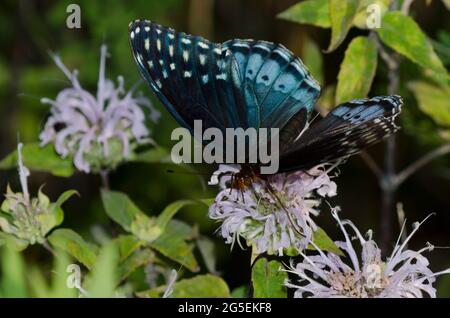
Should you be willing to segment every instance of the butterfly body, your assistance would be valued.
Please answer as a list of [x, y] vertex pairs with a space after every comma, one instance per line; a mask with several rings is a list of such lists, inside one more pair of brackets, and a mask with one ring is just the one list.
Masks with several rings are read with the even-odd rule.
[[[400, 112], [402, 101], [400, 96], [385, 96], [351, 101], [338, 106], [323, 119], [309, 127], [309, 122], [314, 105], [320, 93], [320, 87], [299, 59], [282, 45], [264, 41], [248, 40], [232, 40], [222, 43], [215, 43], [197, 36], [190, 35], [147, 21], [137, 21], [130, 24], [130, 42], [135, 60], [142, 75], [153, 91], [179, 124], [193, 132], [194, 120], [202, 120], [202, 129], [217, 128], [224, 133], [227, 128], [279, 128], [280, 172], [307, 169], [324, 162], [331, 162], [356, 153], [360, 150], [390, 135], [398, 129], [394, 122], [395, 116]], [[247, 182], [243, 179], [256, 177], [258, 165], [244, 164], [245, 170], [237, 179], [242, 185]]]

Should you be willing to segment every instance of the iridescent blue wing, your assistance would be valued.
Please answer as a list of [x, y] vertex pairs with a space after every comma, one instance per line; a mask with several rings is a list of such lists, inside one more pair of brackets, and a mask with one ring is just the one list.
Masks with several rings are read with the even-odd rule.
[[[238, 110], [245, 108], [238, 96], [234, 96], [234, 89], [232, 83], [228, 78], [231, 74], [232, 58], [219, 44], [212, 43], [199, 37], [178, 33], [171, 29], [146, 21], [136, 21], [130, 25], [130, 40], [135, 60], [141, 73], [155, 94], [179, 123], [192, 131], [194, 120], [202, 120], [203, 128], [216, 127], [223, 130], [229, 122], [238, 122], [245, 121], [244, 114]], [[228, 103], [232, 103], [236, 106], [229, 111]]]
[[239, 85], [243, 93], [250, 127], [283, 128], [289, 119], [301, 109], [305, 109], [307, 114], [311, 113], [316, 100], [320, 93], [320, 87], [310, 74], [301, 61], [282, 45], [264, 41], [244, 40], [230, 40], [222, 45], [230, 50], [237, 62], [239, 73]]
[[215, 127], [222, 130], [226, 128], [273, 127], [282, 128], [295, 113], [304, 108], [309, 115], [320, 90], [318, 84], [314, 81], [298, 58], [282, 46], [263, 41], [243, 40], [233, 40], [220, 44], [211, 42], [200, 37], [184, 34], [148, 21], [137, 21], [130, 24], [130, 40], [134, 57], [142, 74], [156, 95], [180, 124], [192, 130], [194, 119], [202, 120], [203, 128]]
[[399, 128], [395, 124], [394, 119], [400, 112], [403, 101], [400, 96], [381, 96], [368, 99], [358, 99], [339, 105], [324, 118], [308, 129], [292, 144], [289, 150], [281, 154], [280, 163], [280, 171], [289, 171], [309, 168], [321, 163], [332, 162], [350, 156], [396, 132]]

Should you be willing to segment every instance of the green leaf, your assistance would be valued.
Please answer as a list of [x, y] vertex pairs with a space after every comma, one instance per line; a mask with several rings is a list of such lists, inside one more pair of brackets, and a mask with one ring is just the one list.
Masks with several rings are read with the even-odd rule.
[[380, 19], [389, 10], [389, 6], [392, 0], [362, 0], [357, 13], [353, 20], [353, 24], [357, 27], [363, 29], [368, 29], [367, 22], [368, 18], [373, 14], [379, 13], [369, 10], [368, 12], [369, 6], [377, 5], [379, 9]]
[[414, 94], [418, 102], [419, 108], [426, 114], [433, 118], [434, 121], [439, 125], [450, 127], [450, 87], [441, 87], [435, 86], [425, 82], [415, 81], [408, 83], [408, 87]]
[[142, 249], [137, 251], [136, 251], [126, 259], [122, 262], [120, 264], [118, 268], [119, 276], [121, 281], [127, 278], [131, 274], [138, 268], [154, 261], [155, 257], [155, 253], [149, 249]]
[[128, 159], [127, 160], [131, 162], [152, 163], [172, 163], [172, 161], [170, 155], [166, 149], [159, 147], [155, 147], [148, 150], [138, 153], [132, 153]]
[[185, 239], [182, 235], [182, 233], [179, 233], [176, 228], [170, 225], [166, 229], [157, 239], [150, 243], [151, 247], [163, 255], [184, 266], [190, 270], [190, 271], [195, 272], [199, 270], [197, 262], [193, 253], [193, 247], [186, 243]]
[[247, 296], [247, 286], [241, 286], [232, 290], [231, 295], [232, 298], [246, 298]]
[[26, 276], [26, 266], [22, 254], [18, 252], [15, 248], [8, 245], [6, 245], [2, 252], [3, 252], [0, 259], [1, 263], [1, 272], [2, 274], [0, 284], [0, 292], [2, 295], [2, 297], [8, 298], [12, 297], [17, 298], [23, 298], [28, 296], [25, 278]]
[[255, 263], [252, 268], [252, 272], [253, 294], [254, 298], [287, 298], [287, 292], [286, 288], [284, 284], [288, 276], [286, 272], [281, 270], [283, 267], [280, 262], [275, 260], [269, 261], [265, 258], [260, 258]]
[[[183, 279], [173, 285], [173, 292], [170, 297], [173, 298], [226, 298], [230, 297], [230, 291], [225, 281], [221, 278], [213, 275], [208, 274], [206, 275], [199, 275], [189, 279]], [[137, 293], [137, 296], [142, 298], [149, 297], [153, 298], [158, 297], [165, 291], [166, 286], [162, 286], [154, 289]]]
[[349, 0], [345, 1], [339, 0], [329, 0], [329, 11], [332, 31], [330, 44], [326, 52], [330, 52], [336, 49], [344, 40], [353, 23], [353, 20], [357, 12], [360, 5], [360, 0]]
[[102, 191], [102, 200], [106, 211], [109, 216], [126, 230], [132, 233], [142, 240], [148, 242], [155, 240], [164, 230], [167, 225], [174, 215], [183, 207], [187, 205], [196, 203], [195, 201], [185, 200], [176, 201], [168, 205], [157, 218], [147, 216], [135, 205], [127, 195], [120, 192], [110, 191]]
[[303, 61], [305, 65], [307, 65], [308, 69], [313, 77], [321, 84], [325, 83], [324, 82], [323, 62], [322, 53], [320, 49], [315, 42], [308, 38], [304, 41], [303, 52]]
[[204, 262], [207, 269], [210, 273], [215, 274], [217, 273], [216, 268], [216, 263], [215, 246], [213, 241], [206, 237], [201, 236], [197, 240], [197, 246], [200, 252]]
[[162, 232], [163, 231], [169, 222], [178, 211], [185, 206], [191, 204], [195, 204], [196, 202], [195, 201], [187, 200], [180, 200], [172, 203], [167, 206], [160, 214], [157, 218], [156, 223]]
[[68, 253], [72, 256], [90, 270], [96, 259], [96, 246], [92, 244], [85, 241], [80, 235], [73, 231], [69, 229], [57, 229], [48, 236], [49, 242], [55, 247], [59, 248], [64, 251]]
[[401, 12], [393, 11], [385, 14], [382, 20], [381, 28], [376, 29], [382, 41], [387, 45], [393, 49], [424, 68], [429, 69], [436, 73], [448, 75], [446, 70], [441, 61], [435, 52], [430, 42], [419, 26], [411, 17], [403, 15]]
[[[17, 251], [21, 251], [27, 248], [29, 244], [29, 242], [25, 240], [20, 239], [13, 235], [0, 231], [0, 246], [4, 245], [8, 245], [12, 248], [13, 248]], [[0, 220], [1, 222], [1, 217]]]
[[332, 25], [331, 24], [329, 13], [329, 0], [310, 0], [306, 1], [303, 1], [296, 4], [284, 11], [278, 14], [277, 17], [283, 19], [294, 22], [306, 24], [311, 24], [319, 27], [328, 28]]
[[71, 257], [67, 254], [59, 250], [54, 258], [53, 272], [56, 275], [52, 276], [51, 291], [51, 297], [56, 298], [73, 298], [78, 296], [78, 290], [75, 288], [69, 288], [67, 284], [67, 280], [68, 276], [67, 270], [68, 266], [72, 263]]
[[110, 298], [115, 296], [116, 287], [119, 283], [119, 279], [117, 267], [119, 258], [119, 254], [118, 249], [114, 242], [109, 242], [100, 251], [98, 256], [92, 268], [92, 270], [86, 278], [83, 286], [87, 293], [88, 297], [93, 298]]
[[[56, 250], [56, 255], [53, 260], [53, 268], [50, 276], [51, 280], [51, 284], [49, 285], [43, 272], [36, 266], [32, 267], [27, 274], [28, 281], [30, 286], [32, 297], [45, 298], [74, 298], [78, 297], [78, 290], [75, 288], [69, 288], [67, 284], [68, 273], [67, 269], [71, 262], [71, 258], [65, 253], [60, 250]], [[44, 272], [51, 272], [49, 270]]]
[[120, 192], [112, 191], [102, 191], [101, 194], [103, 204], [107, 214], [110, 218], [123, 227], [126, 231], [131, 232], [131, 225], [134, 219], [137, 214], [144, 214], [131, 200], [127, 195]]
[[54, 204], [54, 205], [56, 208], [60, 208], [62, 205], [64, 203], [71, 197], [74, 195], [79, 195], [79, 193], [75, 190], [68, 190], [62, 193]]
[[[48, 145], [44, 147], [40, 147], [38, 143], [31, 143], [29, 144], [25, 144], [22, 149], [22, 153], [24, 165], [31, 170], [47, 172], [56, 176], [69, 177], [74, 173], [74, 169], [71, 158], [62, 159], [54, 150], [53, 145]], [[0, 169], [9, 169], [17, 167], [17, 151], [15, 150], [3, 159], [0, 162]]]
[[346, 50], [344, 59], [340, 67], [336, 92], [336, 105], [353, 99], [366, 97], [370, 89], [376, 72], [377, 62], [377, 47], [375, 41], [364, 36], [360, 36], [353, 39]]
[[[318, 227], [318, 228], [313, 234], [313, 241], [321, 250], [331, 252], [338, 255], [344, 255], [342, 251], [338, 248], [334, 242], [326, 233], [322, 228]], [[312, 250], [316, 250], [315, 249], [311, 244], [308, 248], [308, 249]]]
[[108, 216], [123, 227], [127, 231], [135, 235], [141, 240], [148, 242], [152, 241], [160, 235], [162, 231], [156, 224], [156, 219], [148, 216], [137, 207], [126, 194], [114, 191], [102, 191], [101, 195], [104, 207]]
[[144, 244], [143, 243], [143, 242], [138, 239], [133, 235], [121, 235], [115, 239], [114, 240], [116, 243], [119, 249], [120, 259], [120, 261], [123, 261], [135, 251]]

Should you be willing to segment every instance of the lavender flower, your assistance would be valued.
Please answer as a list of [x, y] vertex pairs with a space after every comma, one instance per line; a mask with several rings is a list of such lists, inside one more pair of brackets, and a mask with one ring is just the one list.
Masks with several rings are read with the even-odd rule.
[[57, 55], [53, 57], [56, 64], [71, 82], [72, 86], [61, 91], [54, 101], [44, 97], [40, 102], [52, 105], [51, 113], [40, 136], [42, 146], [53, 142], [56, 152], [63, 157], [73, 156], [74, 164], [79, 171], [90, 172], [97, 172], [101, 170], [113, 169], [121, 162], [128, 158], [137, 145], [145, 144], [153, 141], [149, 138], [150, 132], [145, 125], [145, 115], [141, 106], [147, 107], [150, 112], [150, 117], [155, 123], [160, 115], [153, 107], [149, 100], [142, 96], [133, 97], [133, 89], [125, 94], [123, 77], [119, 77], [117, 88], [111, 80], [105, 78], [105, 61], [107, 53], [107, 47], [103, 44], [101, 52], [99, 78], [96, 96], [83, 89], [77, 78], [77, 70], [70, 72]]
[[[347, 220], [340, 220], [337, 209], [332, 209], [332, 215], [336, 219], [345, 238], [345, 242], [336, 242], [336, 245], [346, 252], [348, 263], [344, 262], [339, 255], [331, 253], [325, 253], [312, 242], [317, 251], [318, 255], [308, 256], [301, 253], [304, 258], [303, 262], [299, 263], [295, 266], [291, 263], [288, 271], [298, 276], [297, 282], [293, 281], [286, 282], [287, 286], [296, 289], [295, 297], [313, 297], [317, 298], [328, 297], [373, 298], [421, 298], [425, 295], [436, 298], [436, 290], [432, 285], [435, 281], [436, 276], [450, 273], [450, 269], [434, 273], [430, 270], [428, 260], [422, 254], [426, 251], [431, 251], [434, 247], [429, 244], [425, 247], [417, 251], [406, 249], [407, 243], [425, 220], [420, 223], [416, 223], [413, 230], [404, 242], [400, 243], [400, 236], [391, 255], [386, 261], [382, 261], [380, 250], [372, 239], [372, 232], [368, 231], [368, 237], [366, 241], [354, 224]], [[359, 259], [345, 226], [350, 226], [356, 235], [356, 239], [362, 247], [361, 260]]]
[[220, 230], [222, 236], [227, 242], [233, 244], [236, 240], [241, 245], [239, 239], [243, 238], [249, 246], [253, 247], [255, 253], [265, 253], [282, 255], [286, 252], [295, 253], [306, 248], [313, 234], [317, 227], [311, 216], [316, 216], [319, 212], [316, 208], [321, 202], [320, 197], [336, 196], [336, 184], [332, 181], [324, 165], [317, 166], [307, 171], [300, 171], [290, 174], [284, 173], [268, 176], [266, 180], [260, 179], [256, 181], [249, 187], [242, 191], [234, 189], [230, 190], [227, 186], [231, 178], [231, 174], [239, 171], [237, 166], [220, 165], [219, 170], [213, 174], [210, 184], [219, 183], [222, 190], [216, 197], [215, 202], [209, 209], [209, 217], [222, 222]]

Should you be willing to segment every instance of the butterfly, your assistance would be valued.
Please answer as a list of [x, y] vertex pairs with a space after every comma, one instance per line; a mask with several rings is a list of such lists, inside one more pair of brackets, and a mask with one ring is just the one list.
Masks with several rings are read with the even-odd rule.
[[[203, 129], [215, 127], [223, 131], [227, 128], [279, 128], [280, 152], [279, 172], [289, 172], [339, 160], [348, 157], [394, 133], [399, 129], [394, 120], [401, 110], [402, 98], [396, 95], [353, 100], [337, 106], [324, 118], [310, 125], [313, 108], [320, 94], [320, 87], [298, 57], [282, 45], [265, 41], [232, 39], [223, 43], [215, 43], [198, 36], [183, 33], [146, 20], [137, 20], [129, 24], [129, 37], [133, 55], [141, 74], [155, 94], [181, 126], [193, 131], [194, 120], [202, 120]], [[244, 165], [245, 175], [254, 174], [253, 170]]]

